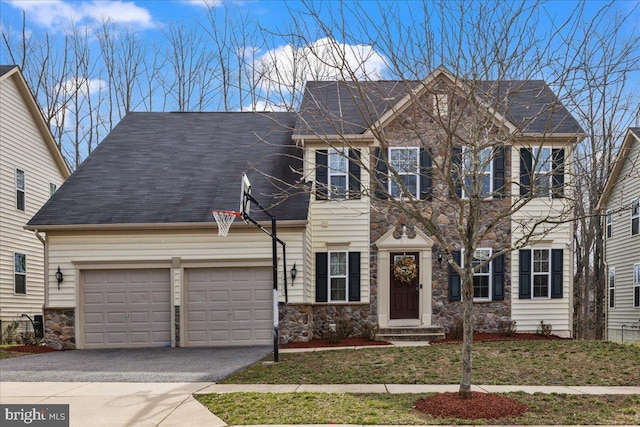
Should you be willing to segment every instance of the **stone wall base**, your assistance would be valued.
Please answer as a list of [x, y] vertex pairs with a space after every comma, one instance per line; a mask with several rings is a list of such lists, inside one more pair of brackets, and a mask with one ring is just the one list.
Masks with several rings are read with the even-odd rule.
[[44, 308], [44, 343], [51, 348], [58, 350], [70, 350], [76, 348], [75, 335], [75, 309], [71, 308]]
[[316, 339], [321, 339], [325, 337], [330, 325], [334, 324], [343, 319], [352, 322], [354, 329], [354, 336], [362, 335], [362, 324], [366, 322], [377, 324], [377, 320], [371, 318], [371, 306], [367, 304], [347, 305], [338, 305], [324, 304], [320, 305], [302, 304], [281, 304], [279, 306], [279, 340], [281, 345], [291, 342], [306, 342]]

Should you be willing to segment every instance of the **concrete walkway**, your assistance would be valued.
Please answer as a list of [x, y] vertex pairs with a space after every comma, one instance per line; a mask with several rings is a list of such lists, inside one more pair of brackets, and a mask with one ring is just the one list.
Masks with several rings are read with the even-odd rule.
[[[193, 394], [240, 392], [273, 392], [277, 393], [300, 392], [317, 392], [352, 393], [359, 392], [401, 394], [456, 391], [459, 385], [413, 385], [379, 384], [315, 385], [296, 384], [286, 385], [251, 384], [247, 385], [203, 383], [133, 383], [11, 382], [1, 381], [0, 386], [0, 404], [70, 404], [70, 426], [151, 426], [168, 427], [193, 426], [222, 427], [227, 425], [193, 398]], [[500, 386], [477, 385], [472, 390], [484, 392], [503, 392], [522, 391], [528, 393], [603, 394], [640, 394], [640, 387]]]

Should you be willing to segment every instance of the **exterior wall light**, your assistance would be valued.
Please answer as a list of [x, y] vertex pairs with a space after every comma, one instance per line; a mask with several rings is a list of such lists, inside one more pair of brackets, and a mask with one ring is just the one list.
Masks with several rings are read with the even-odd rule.
[[294, 261], [294, 264], [290, 271], [291, 281], [291, 285], [293, 286], [294, 281], [297, 276], [297, 273], [296, 264]]
[[56, 274], [55, 272], [55, 277], [58, 283], [58, 291], [60, 288], [60, 284], [64, 281], [64, 277], [62, 272], [61, 271], [60, 267], [59, 265]]

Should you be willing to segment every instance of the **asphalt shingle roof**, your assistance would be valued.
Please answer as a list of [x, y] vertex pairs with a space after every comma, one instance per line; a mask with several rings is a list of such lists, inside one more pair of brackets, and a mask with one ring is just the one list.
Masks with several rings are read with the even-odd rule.
[[[296, 118], [294, 113], [129, 113], [115, 128], [29, 222], [29, 226], [90, 224], [178, 223], [213, 223], [212, 209], [239, 210], [241, 172], [247, 172], [252, 184], [253, 196], [280, 220], [303, 220], [307, 218], [308, 195], [301, 191], [283, 200], [275, 195], [279, 193], [274, 180], [292, 184], [300, 178], [292, 169], [301, 169], [301, 153], [290, 137]], [[257, 220], [267, 220], [266, 216], [253, 208], [251, 216]]]
[[15, 65], [0, 65], [0, 76], [4, 75], [5, 74], [17, 66]]
[[[314, 135], [360, 134], [418, 85], [420, 81], [377, 81], [357, 82], [336, 81], [332, 82], [307, 82], [300, 110], [300, 119], [296, 125], [294, 136]], [[525, 133], [581, 133], [581, 127], [543, 80], [530, 81], [480, 81], [473, 89], [476, 94], [483, 98], [488, 105], [494, 108]]]

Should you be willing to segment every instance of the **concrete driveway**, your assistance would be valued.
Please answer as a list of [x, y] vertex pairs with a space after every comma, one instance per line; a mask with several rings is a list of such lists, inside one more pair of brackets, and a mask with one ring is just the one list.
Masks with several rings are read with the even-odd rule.
[[18, 357], [0, 360], [0, 370], [2, 381], [25, 382], [131, 382], [136, 383], [159, 382], [217, 382], [236, 371], [253, 364], [271, 353], [272, 347], [214, 347], [210, 348], [156, 348], [134, 349], [84, 350], [64, 351]]

